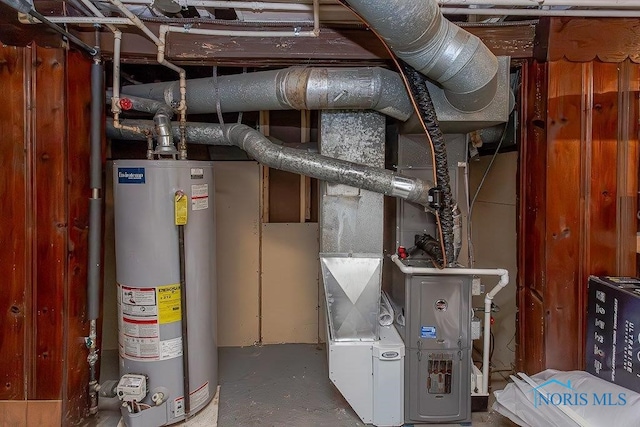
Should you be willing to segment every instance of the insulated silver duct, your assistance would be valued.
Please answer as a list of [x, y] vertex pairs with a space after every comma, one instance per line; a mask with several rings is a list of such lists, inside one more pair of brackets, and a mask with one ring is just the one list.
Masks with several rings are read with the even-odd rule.
[[[191, 144], [206, 145], [226, 145], [231, 146], [235, 144], [225, 139], [224, 133], [222, 128], [219, 124], [209, 123], [193, 123], [187, 122], [186, 133], [186, 138]], [[113, 118], [107, 118], [106, 125], [106, 134], [108, 138], [113, 139], [140, 141], [147, 141], [147, 134], [151, 135], [155, 135], [155, 122], [148, 120], [122, 120], [121, 122], [129, 126], [136, 126], [141, 132], [137, 132], [130, 129], [121, 129], [113, 127]], [[178, 141], [180, 137], [180, 131], [177, 122], [172, 122], [170, 128], [172, 132], [173, 141]]]
[[[413, 107], [407, 95], [404, 84], [398, 73], [378, 67], [348, 68], [319, 68], [292, 67], [285, 69], [187, 80], [187, 106], [190, 114], [215, 113], [219, 104], [221, 112], [230, 112], [297, 109], [302, 110], [342, 109], [371, 109], [403, 121], [407, 120], [413, 113]], [[121, 93], [165, 102], [173, 106], [180, 98], [178, 81], [125, 86]]]
[[[258, 131], [246, 125], [240, 124], [225, 125], [201, 123], [187, 123], [186, 132], [188, 141], [203, 143], [204, 138], [210, 145], [234, 145], [242, 149], [254, 159], [268, 167], [305, 175], [322, 180], [342, 184], [408, 200], [428, 207], [430, 200], [429, 190], [433, 187], [430, 183], [385, 169], [373, 167], [281, 146], [274, 144]], [[111, 138], [145, 141], [146, 135], [128, 130], [115, 129], [110, 120], [107, 124], [107, 136]], [[152, 131], [155, 127], [153, 121], [131, 120], [125, 124], [143, 131]], [[174, 138], [178, 136], [174, 133]]]
[[398, 57], [429, 78], [439, 83], [444, 89], [447, 100], [457, 109], [467, 112], [478, 111], [490, 104], [496, 94], [498, 62], [496, 58], [478, 38], [457, 26], [443, 17], [435, 0], [345, 0], [368, 24], [378, 34], [382, 37]]

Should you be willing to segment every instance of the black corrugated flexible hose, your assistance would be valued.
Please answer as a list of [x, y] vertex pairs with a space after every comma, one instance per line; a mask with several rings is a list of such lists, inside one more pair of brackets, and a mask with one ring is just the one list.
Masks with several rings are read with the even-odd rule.
[[407, 78], [412, 96], [415, 100], [419, 108], [419, 112], [429, 134], [434, 154], [436, 177], [436, 184], [442, 191], [443, 204], [440, 213], [442, 236], [446, 258], [446, 265], [450, 266], [455, 262], [454, 247], [454, 229], [453, 208], [454, 204], [451, 190], [447, 156], [446, 145], [443, 134], [440, 129], [433, 103], [426, 84], [426, 77], [403, 61], [399, 61], [403, 72]]

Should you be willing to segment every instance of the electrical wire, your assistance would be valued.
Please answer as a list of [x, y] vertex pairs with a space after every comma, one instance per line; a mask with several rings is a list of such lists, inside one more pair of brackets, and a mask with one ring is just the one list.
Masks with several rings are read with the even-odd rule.
[[507, 341], [506, 347], [508, 350], [514, 353], [515, 353], [515, 348], [511, 348], [510, 346], [513, 341], [514, 341], [516, 335], [515, 332], [509, 341], [508, 343]]
[[466, 216], [467, 231], [466, 229], [467, 245], [467, 260], [469, 268], [473, 268], [474, 263], [473, 254], [473, 248], [471, 232], [470, 225], [470, 204], [469, 181], [469, 151], [468, 148], [465, 152], [465, 162], [464, 177], [465, 195], [467, 218]]
[[[473, 268], [475, 263], [474, 250], [472, 240], [472, 216], [474, 205], [488, 175], [495, 161], [506, 136], [508, 125], [508, 121], [505, 125], [498, 144], [489, 164], [484, 172], [481, 180], [469, 205], [467, 220], [467, 235], [468, 249], [469, 267]], [[468, 175], [464, 175], [467, 180], [467, 189], [468, 187]]]
[[498, 144], [489, 164], [485, 170], [479, 185], [477, 188], [473, 198], [472, 199], [470, 205], [469, 217], [470, 219], [472, 214], [474, 205], [486, 179], [496, 159], [500, 149], [503, 143], [507, 132], [508, 126], [508, 122], [506, 123]]

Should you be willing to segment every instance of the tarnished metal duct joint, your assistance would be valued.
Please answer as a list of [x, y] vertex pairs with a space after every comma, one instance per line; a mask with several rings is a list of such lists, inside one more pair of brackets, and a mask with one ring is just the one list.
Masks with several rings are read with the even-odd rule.
[[387, 69], [377, 67], [361, 68], [321, 68], [293, 67], [279, 71], [276, 79], [278, 88], [277, 93], [279, 101], [283, 108], [292, 108], [302, 110], [347, 109], [371, 109], [401, 120], [407, 120], [413, 111], [403, 83], [398, 74]]
[[452, 23], [442, 16], [436, 1], [432, 0], [345, 0], [386, 42], [396, 55], [432, 80], [436, 81], [444, 88], [446, 97], [453, 107], [464, 112], [478, 111], [490, 104], [496, 94], [498, 63], [497, 58], [478, 38]]

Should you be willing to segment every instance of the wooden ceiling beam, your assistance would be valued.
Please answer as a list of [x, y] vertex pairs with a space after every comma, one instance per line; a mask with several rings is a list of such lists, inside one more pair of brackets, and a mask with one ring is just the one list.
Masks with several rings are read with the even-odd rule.
[[[174, 33], [169, 33], [167, 37], [167, 59], [182, 65], [257, 66], [284, 66], [297, 64], [320, 65], [380, 65], [386, 63], [390, 58], [386, 49], [370, 30], [362, 29], [323, 28], [318, 38], [301, 37], [276, 38], [268, 37], [219, 37]], [[528, 21], [523, 24], [513, 25], [465, 27], [466, 30], [480, 37], [495, 54], [510, 56], [515, 59], [532, 57], [536, 28], [535, 21]], [[156, 46], [146, 38], [130, 28], [123, 35], [121, 58], [124, 63], [155, 64]], [[113, 52], [113, 38], [110, 32], [102, 32], [101, 37], [102, 54], [109, 59]], [[86, 43], [93, 43], [94, 35], [90, 29], [77, 33]], [[225, 26], [203, 25], [199, 28], [229, 29]], [[148, 23], [149, 27], [154, 33], [158, 33], [158, 24]]]

